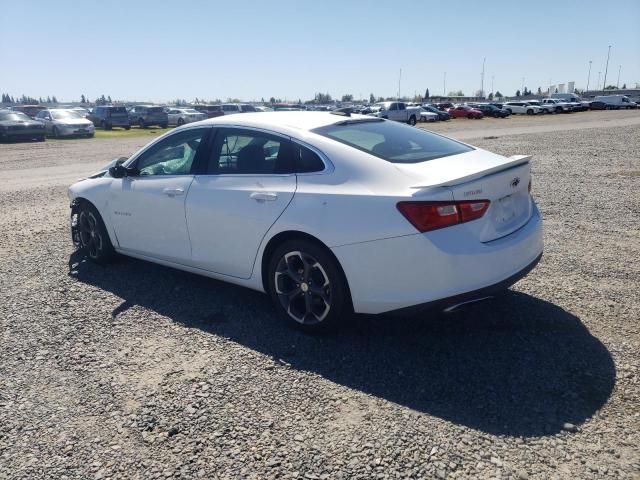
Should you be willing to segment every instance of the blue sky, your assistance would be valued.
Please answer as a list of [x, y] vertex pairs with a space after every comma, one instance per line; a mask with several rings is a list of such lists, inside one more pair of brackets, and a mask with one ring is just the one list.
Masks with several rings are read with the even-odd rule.
[[607, 83], [617, 83], [618, 65], [622, 65], [620, 85], [634, 86], [640, 79], [640, 0], [574, 2], [564, 1], [445, 1], [273, 0], [269, 1], [141, 0], [79, 1], [65, 0], [0, 0], [0, 93], [37, 96], [56, 95], [60, 101], [78, 100], [82, 92], [92, 99], [104, 93], [115, 99], [161, 101], [180, 99], [236, 97], [251, 101], [273, 96], [292, 100], [313, 98], [315, 91], [327, 92], [335, 97], [343, 94], [389, 96], [397, 93], [399, 68], [402, 72], [401, 94], [409, 95], [429, 89], [432, 94], [442, 94], [445, 70], [447, 91], [462, 89], [468, 95], [480, 89], [482, 61], [486, 56], [485, 91], [490, 91], [493, 76], [495, 90], [511, 95], [524, 84], [531, 89], [574, 80], [578, 89], [586, 86], [589, 63], [592, 59], [591, 86], [596, 84], [599, 70], [604, 74], [608, 44], [612, 46]]

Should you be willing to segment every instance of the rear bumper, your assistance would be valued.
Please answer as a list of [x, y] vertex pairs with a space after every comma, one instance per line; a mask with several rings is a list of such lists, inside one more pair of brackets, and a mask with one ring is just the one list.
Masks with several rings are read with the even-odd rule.
[[354, 309], [358, 313], [376, 314], [429, 304], [436, 305], [441, 301], [445, 306], [461, 302], [463, 297], [472, 298], [483, 294], [478, 292], [505, 289], [530, 271], [538, 261], [543, 251], [542, 221], [536, 207], [530, 220], [518, 230], [502, 238], [482, 244], [469, 232], [464, 224], [423, 234], [416, 234], [332, 248], [346, 275], [350, 288]]
[[437, 300], [395, 310], [387, 313], [402, 315], [414, 315], [423, 311], [437, 309], [442, 310], [453, 306], [488, 298], [495, 296], [500, 294], [523, 278], [531, 271], [532, 271], [539, 262], [543, 255], [541, 252], [531, 263], [515, 274], [495, 284], [472, 291]]

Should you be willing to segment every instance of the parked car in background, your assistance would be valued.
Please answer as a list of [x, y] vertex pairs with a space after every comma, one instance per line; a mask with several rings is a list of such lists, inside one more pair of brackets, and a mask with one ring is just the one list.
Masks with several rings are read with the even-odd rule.
[[447, 111], [452, 118], [461, 118], [478, 119], [482, 119], [484, 115], [482, 111], [465, 105], [459, 105], [448, 109]]
[[145, 105], [135, 105], [128, 110], [130, 123], [132, 124], [136, 124], [141, 128], [145, 128], [151, 126], [158, 126], [162, 128], [167, 128], [168, 124], [168, 119], [167, 114], [161, 106]]
[[601, 101], [597, 101], [593, 100], [595, 101], [591, 101], [589, 106], [591, 110], [606, 110], [608, 107], [606, 103]]
[[498, 118], [505, 118], [510, 116], [510, 113], [506, 110], [493, 106], [495, 105], [486, 104], [468, 103], [467, 105], [474, 109], [478, 110], [482, 112], [484, 116]]
[[223, 113], [226, 115], [237, 113], [241, 113], [254, 112], [258, 111], [253, 105], [247, 104], [237, 104], [223, 104], [221, 105]]
[[57, 138], [67, 136], [80, 136], [93, 137], [95, 133], [95, 129], [94, 124], [80, 113], [70, 109], [49, 109], [40, 111], [35, 118], [44, 123], [46, 134]]
[[31, 118], [35, 118], [38, 112], [47, 108], [46, 106], [40, 105], [16, 105], [12, 107], [11, 106], [11, 110], [24, 113]]
[[276, 111], [300, 111], [307, 110], [305, 106], [301, 104], [279, 103], [277, 104], [273, 104], [273, 110]]
[[422, 105], [422, 109], [436, 114], [438, 115], [440, 121], [446, 121], [450, 119], [450, 115], [446, 112], [440, 110], [432, 105], [426, 104], [428, 105]]
[[547, 104], [543, 104], [540, 100], [528, 100], [523, 103], [534, 106], [538, 107], [541, 109], [541, 113], [555, 113], [555, 107], [552, 105]]
[[420, 118], [421, 107], [408, 107], [405, 102], [399, 102], [387, 101], [385, 102], [377, 102], [372, 108], [373, 111], [369, 115], [391, 120], [407, 123], [414, 126]]
[[442, 111], [446, 111], [450, 108], [453, 108], [455, 105], [453, 103], [449, 102], [442, 102], [440, 103], [434, 104], [436, 108], [437, 108]]
[[503, 108], [513, 114], [523, 114], [532, 115], [537, 114], [542, 112], [542, 108], [530, 105], [523, 101], [509, 101], [504, 103]]
[[207, 118], [213, 118], [224, 115], [221, 105], [195, 105], [193, 108], [198, 111], [207, 115]]
[[541, 103], [544, 105], [550, 105], [554, 108], [556, 113], [569, 113], [573, 111], [573, 107], [568, 103], [565, 102], [558, 99], [548, 98], [544, 98]]
[[90, 261], [106, 264], [116, 252], [233, 283], [267, 293], [281, 316], [293, 326], [312, 332], [341, 324], [349, 312], [375, 314], [412, 307], [450, 309], [467, 302], [489, 298], [511, 286], [535, 267], [543, 252], [542, 219], [531, 193], [529, 156], [504, 157], [421, 129], [378, 118], [313, 112], [273, 112], [222, 117], [186, 126], [153, 140], [123, 163], [112, 162], [96, 174], [69, 186], [71, 239]]
[[121, 127], [128, 130], [132, 127], [129, 118], [129, 114], [124, 106], [118, 106], [107, 105], [103, 106], [95, 106], [87, 118], [94, 124], [94, 126], [102, 128], [106, 130], [110, 130], [114, 127]]
[[603, 96], [596, 96], [594, 100], [595, 101], [604, 103], [608, 109], [633, 109], [637, 108], [637, 104], [633, 102], [625, 95], [605, 95]]
[[273, 108], [268, 107], [264, 106], [257, 106], [255, 107], [256, 111], [261, 112], [269, 112], [274, 111]]
[[86, 108], [82, 107], [73, 107], [69, 109], [80, 114], [83, 118], [87, 118], [90, 112], [90, 110]]
[[440, 120], [440, 116], [436, 113], [424, 108], [425, 107], [420, 106], [419, 109], [420, 121], [423, 122], [435, 122]]
[[0, 141], [21, 140], [30, 140], [45, 141], [45, 128], [44, 124], [31, 118], [23, 112], [10, 110], [0, 110]]
[[207, 115], [196, 110], [192, 108], [168, 108], [167, 111], [168, 120], [168, 124], [172, 126], [180, 126], [184, 124], [202, 120], [207, 119]]

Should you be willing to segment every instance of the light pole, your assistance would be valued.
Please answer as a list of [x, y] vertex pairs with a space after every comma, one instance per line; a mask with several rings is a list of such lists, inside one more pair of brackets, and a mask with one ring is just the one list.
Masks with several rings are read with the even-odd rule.
[[443, 87], [443, 97], [446, 96], [446, 71], [444, 72]]
[[524, 96], [524, 87], [525, 77], [522, 77], [522, 84], [521, 95]]
[[592, 60], [589, 60], [589, 66], [588, 77], [586, 91], [590, 90], [589, 89], [590, 77], [590, 75], [592, 64]]
[[600, 85], [601, 73], [599, 70], [598, 75], [597, 89], [600, 89], [601, 83]]
[[492, 74], [491, 87], [491, 93], [493, 97], [494, 89], [494, 77]]
[[398, 87], [398, 100], [400, 100], [401, 86], [402, 69], [400, 68], [399, 76]]
[[616, 86], [618, 90], [619, 88], [619, 84], [621, 68], [621, 65], [619, 65], [619, 69], [618, 74]]
[[606, 86], [606, 81], [608, 69], [609, 57], [610, 57], [611, 45], [609, 45], [608, 48], [608, 53], [607, 58], [605, 71], [604, 78], [603, 87], [603, 91], [605, 90]]
[[483, 63], [481, 75], [481, 87], [480, 92], [481, 92], [480, 96], [483, 97], [484, 97], [484, 83], [485, 69], [485, 65], [486, 57], [483, 58]]

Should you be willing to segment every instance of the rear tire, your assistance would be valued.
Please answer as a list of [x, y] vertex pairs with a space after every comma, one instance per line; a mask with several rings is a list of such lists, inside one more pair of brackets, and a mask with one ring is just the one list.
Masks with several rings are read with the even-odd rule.
[[184, 121], [182, 118], [179, 118], [177, 122], [177, 126], [181, 126], [184, 125], [185, 122]]
[[113, 259], [115, 252], [103, 221], [97, 209], [90, 204], [85, 202], [78, 208], [77, 215], [77, 226], [80, 244], [80, 250], [93, 262], [99, 264], [103, 264]]
[[59, 138], [59, 131], [57, 127], [55, 126], [54, 125], [52, 132], [52, 136], [55, 138]]
[[295, 239], [286, 242], [276, 248], [269, 260], [267, 271], [267, 290], [276, 308], [292, 327], [311, 333], [325, 331], [338, 325], [350, 311], [351, 304], [347, 282], [337, 261], [325, 247], [304, 239]]
[[527, 109], [526, 114], [529, 115], [533, 115], [534, 113], [535, 112], [531, 109]]
[[145, 122], [144, 121], [141, 117], [138, 121], [139, 128], [143, 129], [146, 128]]
[[128, 130], [132, 129], [131, 128], [130, 124], [129, 126], [125, 126], [124, 129], [128, 131]]
[[162, 124], [161, 127], [162, 129], [166, 129], [168, 128], [168, 124], [166, 123]]

